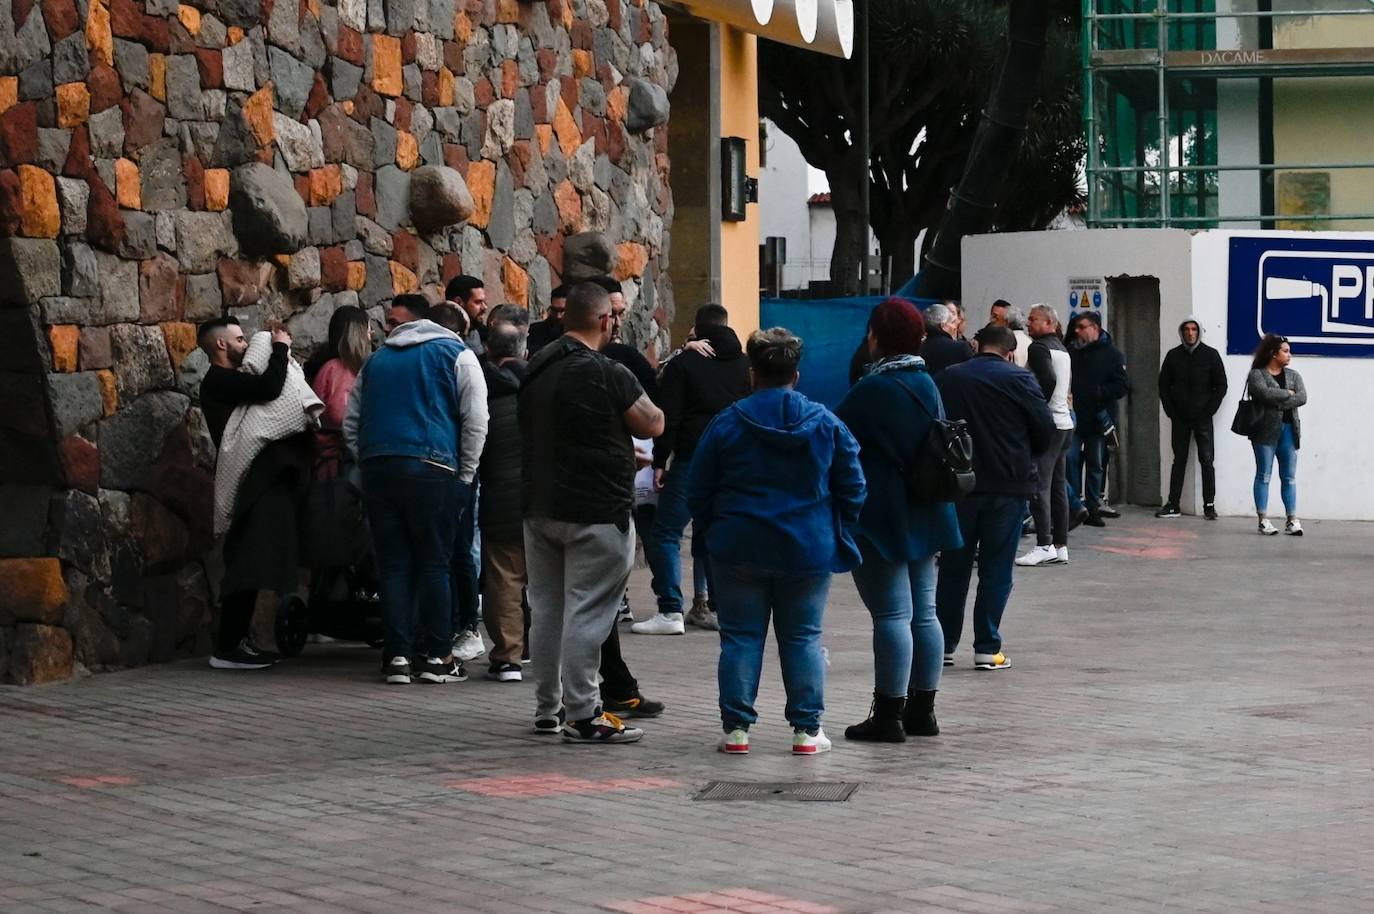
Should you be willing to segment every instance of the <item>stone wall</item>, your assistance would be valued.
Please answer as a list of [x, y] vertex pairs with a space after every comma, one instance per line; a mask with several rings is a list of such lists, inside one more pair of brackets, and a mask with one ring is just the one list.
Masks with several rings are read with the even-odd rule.
[[663, 12], [650, 0], [158, 0], [3, 0], [0, 4], [0, 652], [0, 679], [24, 683], [66, 678], [75, 670], [135, 665], [208, 651], [216, 572], [209, 525], [213, 452], [194, 394], [206, 360], [195, 348], [195, 323], [228, 312], [250, 329], [284, 318], [304, 352], [322, 341], [332, 310], [351, 303], [374, 309], [396, 292], [438, 289], [458, 271], [484, 277], [491, 299], [542, 309], [552, 286], [581, 272], [611, 268], [624, 282], [632, 310], [626, 337], [648, 347], [659, 341], [672, 309], [666, 270], [672, 203], [668, 182], [666, 94], [677, 74]]

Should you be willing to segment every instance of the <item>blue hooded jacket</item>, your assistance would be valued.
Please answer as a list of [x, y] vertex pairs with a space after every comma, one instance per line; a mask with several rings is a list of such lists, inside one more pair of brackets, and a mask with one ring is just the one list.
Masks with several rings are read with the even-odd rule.
[[855, 438], [829, 410], [791, 389], [763, 389], [719, 412], [704, 432], [693, 453], [688, 498], [695, 528], [705, 535], [708, 554], [717, 561], [769, 572], [800, 575], [819, 575], [846, 571], [859, 564], [859, 554], [850, 532], [858, 520], [866, 491]]

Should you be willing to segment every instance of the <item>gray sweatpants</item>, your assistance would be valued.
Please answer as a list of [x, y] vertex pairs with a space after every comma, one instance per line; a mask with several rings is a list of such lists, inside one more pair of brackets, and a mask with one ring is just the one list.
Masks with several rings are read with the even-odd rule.
[[1030, 510], [1035, 523], [1037, 546], [1066, 546], [1068, 537], [1068, 503], [1066, 481], [1066, 462], [1071, 430], [1055, 429], [1050, 447], [1043, 453], [1035, 458], [1039, 483], [1038, 491], [1030, 498]]
[[531, 613], [530, 654], [536, 680], [536, 717], [554, 717], [561, 707], [569, 720], [585, 720], [593, 716], [601, 700], [597, 681], [601, 646], [611, 629], [633, 565], [635, 538], [632, 524], [623, 533], [613, 524], [586, 525], [532, 517], [524, 521], [525, 552]]

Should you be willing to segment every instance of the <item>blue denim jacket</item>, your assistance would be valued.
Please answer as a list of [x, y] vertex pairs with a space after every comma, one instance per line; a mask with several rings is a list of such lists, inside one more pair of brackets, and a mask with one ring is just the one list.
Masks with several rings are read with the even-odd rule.
[[418, 458], [458, 471], [461, 427], [459, 381], [455, 365], [466, 347], [454, 333], [423, 319], [398, 328], [366, 362], [355, 385], [355, 397], [360, 393], [355, 451], [360, 462], [376, 457], [395, 456]]

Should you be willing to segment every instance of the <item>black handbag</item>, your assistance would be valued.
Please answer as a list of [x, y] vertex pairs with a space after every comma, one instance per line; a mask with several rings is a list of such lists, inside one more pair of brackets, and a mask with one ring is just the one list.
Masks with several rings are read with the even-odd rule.
[[1264, 414], [1264, 406], [1250, 398], [1247, 383], [1247, 387], [1238, 406], [1231, 425], [1232, 432], [1243, 437], [1250, 438], [1258, 432], [1263, 422]]
[[914, 458], [906, 468], [906, 480], [914, 495], [926, 501], [939, 502], [953, 502], [972, 492], [976, 481], [973, 466], [973, 442], [965, 420], [950, 420], [937, 418], [914, 391], [895, 379], [893, 379], [931, 420], [925, 440], [919, 444]]

